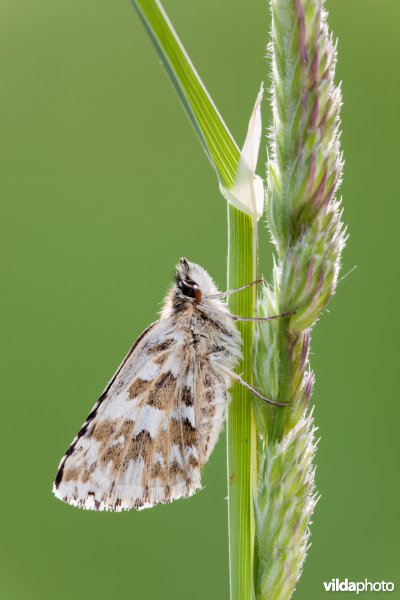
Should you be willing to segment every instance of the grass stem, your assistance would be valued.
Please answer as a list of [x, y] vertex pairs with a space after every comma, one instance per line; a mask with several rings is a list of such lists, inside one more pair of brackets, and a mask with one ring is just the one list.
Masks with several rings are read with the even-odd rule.
[[[252, 395], [241, 385], [234, 383], [231, 389], [232, 400], [229, 409], [227, 427], [228, 493], [229, 542], [229, 563], [231, 600], [251, 600], [253, 596], [253, 573], [254, 521], [252, 495], [256, 481], [256, 437], [252, 406]], [[228, 289], [238, 287], [256, 279], [256, 233], [252, 218], [228, 205]], [[254, 286], [239, 293], [229, 296], [229, 307], [235, 315], [251, 316], [255, 314], [256, 291]], [[252, 384], [252, 343], [253, 323], [238, 323], [243, 339], [243, 359], [237, 370]]]

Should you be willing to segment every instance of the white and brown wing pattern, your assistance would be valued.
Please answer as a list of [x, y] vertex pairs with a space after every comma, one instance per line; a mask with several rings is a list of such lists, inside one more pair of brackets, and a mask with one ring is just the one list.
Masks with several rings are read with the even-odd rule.
[[165, 300], [161, 319], [146, 330], [138, 339], [92, 410], [80, 431], [60, 463], [53, 489], [56, 496], [67, 503], [86, 509], [119, 511], [133, 508], [140, 509], [191, 495], [201, 487], [200, 472], [213, 449], [225, 420], [232, 369], [241, 357], [241, 337], [227, 308], [218, 297], [218, 292], [210, 276], [200, 266], [181, 258], [177, 266], [174, 283]]
[[133, 508], [140, 509], [192, 495], [200, 486], [200, 470], [214, 446], [224, 420], [227, 401], [226, 382], [211, 371], [208, 360], [198, 360], [172, 318], [165, 318], [149, 327], [137, 341], [89, 415], [85, 423], [60, 463], [53, 489], [56, 496], [67, 503], [86, 509], [119, 511]]

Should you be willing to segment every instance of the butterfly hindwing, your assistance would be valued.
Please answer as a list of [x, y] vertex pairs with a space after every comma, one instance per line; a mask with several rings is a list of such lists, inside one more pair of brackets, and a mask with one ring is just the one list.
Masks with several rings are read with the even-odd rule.
[[[190, 495], [200, 487], [200, 452], [199, 433], [196, 427], [194, 387], [196, 365], [190, 353], [184, 352], [182, 340], [170, 319], [163, 319], [151, 327], [139, 338], [93, 409], [84, 425], [61, 462], [54, 487], [55, 494], [68, 503], [85, 508], [115, 510], [144, 507]], [[182, 373], [186, 373], [186, 380], [182, 380]]]

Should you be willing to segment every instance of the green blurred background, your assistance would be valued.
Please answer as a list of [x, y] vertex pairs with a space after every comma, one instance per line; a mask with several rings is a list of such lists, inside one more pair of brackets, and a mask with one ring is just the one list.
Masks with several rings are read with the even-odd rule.
[[[139, 513], [95, 514], [68, 507], [52, 497], [51, 484], [60, 458], [132, 341], [155, 317], [176, 261], [182, 254], [202, 264], [225, 288], [226, 242], [226, 206], [218, 193], [215, 177], [128, 0], [0, 0], [0, 173], [2, 269], [2, 483], [0, 546], [0, 600], [107, 599], [228, 599], [225, 467], [224, 435], [204, 472], [205, 490], [187, 501]], [[400, 598], [399, 505], [398, 275], [400, 209], [398, 195], [400, 8], [399, 0], [328, 0], [331, 27], [339, 39], [338, 80], [344, 80], [343, 141], [346, 163], [343, 189], [345, 216], [351, 235], [344, 257], [343, 275], [355, 265], [359, 268], [341, 283], [329, 309], [314, 331], [312, 363], [318, 377], [314, 398], [321, 442], [318, 453], [317, 483], [321, 498], [314, 518], [312, 544], [296, 597], [308, 600], [325, 598], [322, 581], [334, 578], [393, 580], [398, 587], [391, 597]], [[241, 144], [260, 81], [268, 79], [265, 55], [269, 17], [265, 0], [166, 0], [164, 4], [232, 132]]]

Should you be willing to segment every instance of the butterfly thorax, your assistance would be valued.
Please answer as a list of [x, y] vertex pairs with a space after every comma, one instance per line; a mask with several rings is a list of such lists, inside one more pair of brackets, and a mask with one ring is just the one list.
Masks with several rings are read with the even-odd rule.
[[174, 285], [167, 297], [162, 315], [163, 318], [171, 318], [175, 325], [176, 334], [180, 335], [185, 342], [186, 350], [194, 352], [198, 358], [210, 359], [222, 362], [230, 369], [236, 365], [241, 356], [241, 338], [231, 314], [225, 304], [217, 298], [209, 299], [203, 297], [201, 303], [197, 304], [191, 299], [183, 298]]

